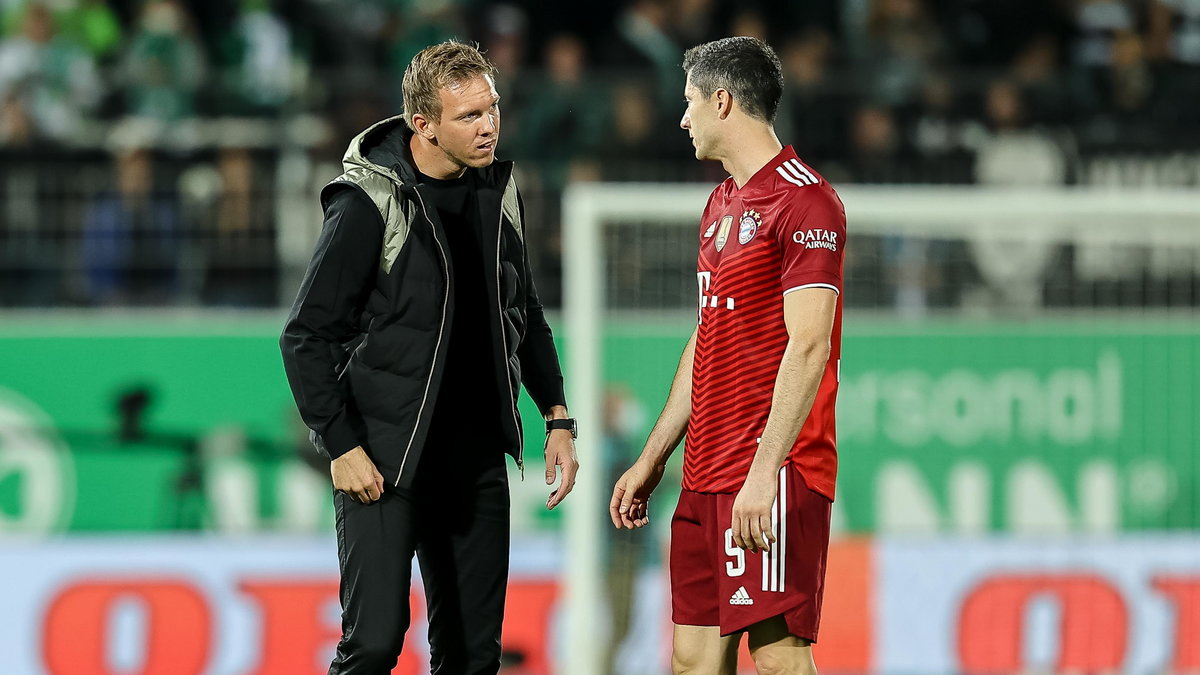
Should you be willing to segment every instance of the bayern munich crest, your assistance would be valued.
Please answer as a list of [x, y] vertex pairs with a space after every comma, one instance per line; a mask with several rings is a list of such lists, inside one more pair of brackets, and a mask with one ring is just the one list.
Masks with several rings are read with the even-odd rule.
[[740, 219], [738, 240], [739, 244], [745, 245], [752, 240], [761, 224], [761, 217], [756, 211], [752, 210], [745, 211]]

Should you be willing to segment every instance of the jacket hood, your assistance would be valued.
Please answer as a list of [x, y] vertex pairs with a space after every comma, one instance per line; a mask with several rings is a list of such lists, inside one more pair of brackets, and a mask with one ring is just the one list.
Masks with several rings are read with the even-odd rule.
[[413, 183], [417, 182], [408, 147], [412, 135], [401, 114], [378, 122], [357, 135], [350, 143], [343, 157], [343, 167], [346, 172], [356, 168], [382, 174], [400, 183]]

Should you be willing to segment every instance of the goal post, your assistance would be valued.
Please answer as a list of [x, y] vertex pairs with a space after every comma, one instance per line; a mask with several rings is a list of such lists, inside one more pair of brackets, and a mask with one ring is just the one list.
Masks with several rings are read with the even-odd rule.
[[[559, 672], [574, 675], [609, 675], [602, 671], [606, 606], [602, 542], [611, 485], [601, 466], [603, 435], [603, 346], [611, 312], [627, 309], [612, 305], [606, 293], [612, 263], [660, 240], [631, 233], [619, 247], [606, 245], [605, 228], [642, 223], [679, 227], [680, 254], [694, 261], [701, 214], [713, 186], [704, 184], [578, 183], [568, 186], [563, 195], [563, 247], [566, 386], [572, 414], [581, 421], [577, 448], [582, 468], [565, 516], [564, 633], [559, 637]], [[1042, 245], [1065, 243], [1115, 247], [1156, 247], [1186, 252], [1196, 275], [1200, 275], [1200, 194], [1184, 191], [1099, 188], [1019, 188], [850, 185], [837, 187], [847, 212], [851, 257], [856, 237], [911, 238], [976, 242], [1017, 240]], [[668, 309], [685, 318], [689, 308], [682, 304]], [[888, 307], [871, 315], [886, 318]], [[648, 409], [651, 423], [659, 408]], [[1191, 304], [1189, 317], [1196, 317], [1196, 304]], [[966, 301], [950, 315], [968, 308]]]
[[600, 544], [602, 521], [597, 516], [607, 510], [608, 494], [599, 460], [602, 454], [603, 384], [601, 374], [605, 297], [603, 287], [605, 253], [601, 233], [603, 225], [611, 219], [632, 217], [676, 221], [690, 212], [700, 213], [709, 190], [701, 185], [675, 185], [585, 183], [569, 185], [563, 197], [564, 242], [564, 306], [567, 376], [566, 389], [572, 412], [580, 421], [582, 431], [576, 443], [582, 469], [566, 515], [564, 599], [566, 622], [560, 672], [576, 675], [601, 675], [603, 641], [596, 636], [605, 615]]

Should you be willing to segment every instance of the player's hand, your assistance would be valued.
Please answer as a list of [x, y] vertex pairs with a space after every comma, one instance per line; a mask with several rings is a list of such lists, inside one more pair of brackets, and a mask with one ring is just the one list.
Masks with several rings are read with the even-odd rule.
[[358, 446], [331, 462], [330, 469], [334, 488], [349, 495], [353, 499], [365, 504], [373, 503], [381, 497], [383, 490], [383, 478], [372, 461], [365, 452], [362, 447]]
[[573, 489], [579, 466], [573, 441], [569, 430], [561, 429], [550, 430], [547, 437], [544, 452], [546, 466], [545, 477], [546, 485], [553, 485], [556, 475], [556, 470], [561, 470], [561, 481], [556, 489], [549, 494], [546, 505], [548, 509], [553, 510]]
[[757, 473], [752, 470], [735, 499], [732, 514], [732, 537], [735, 545], [748, 551], [770, 550], [770, 544], [777, 540], [772, 528], [771, 517], [772, 508], [777, 495], [777, 482], [774, 477], [764, 472]]
[[616, 528], [636, 529], [647, 525], [649, 521], [648, 504], [650, 496], [663, 477], [665, 467], [661, 465], [653, 465], [638, 461], [618, 479], [614, 487], [613, 495], [610, 501], [610, 516]]

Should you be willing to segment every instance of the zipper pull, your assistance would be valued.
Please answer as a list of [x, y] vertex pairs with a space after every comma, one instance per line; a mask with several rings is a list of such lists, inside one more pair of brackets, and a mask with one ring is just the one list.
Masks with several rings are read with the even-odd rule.
[[520, 472], [521, 481], [524, 482], [524, 464], [522, 458], [518, 457], [516, 461], [518, 467]]

